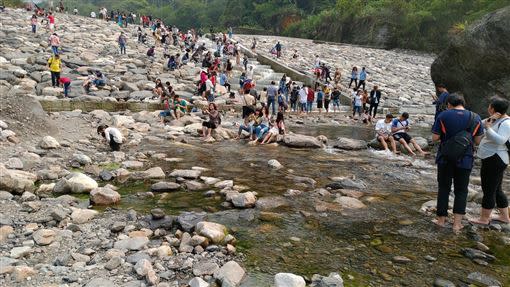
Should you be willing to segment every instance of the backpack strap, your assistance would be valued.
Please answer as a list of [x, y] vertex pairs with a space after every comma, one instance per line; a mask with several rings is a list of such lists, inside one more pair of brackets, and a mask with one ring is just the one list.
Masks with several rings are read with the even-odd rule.
[[504, 122], [509, 119], [510, 119], [510, 118], [506, 118], [502, 120], [498, 125], [498, 132], [499, 130], [499, 129], [503, 122]]

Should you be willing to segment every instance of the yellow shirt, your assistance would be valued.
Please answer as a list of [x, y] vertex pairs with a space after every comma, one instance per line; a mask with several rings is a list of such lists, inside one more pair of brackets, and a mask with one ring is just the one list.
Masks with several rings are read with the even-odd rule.
[[58, 59], [53, 56], [49, 58], [48, 62], [50, 71], [53, 72], [60, 72], [61, 70], [61, 60], [59, 57]]

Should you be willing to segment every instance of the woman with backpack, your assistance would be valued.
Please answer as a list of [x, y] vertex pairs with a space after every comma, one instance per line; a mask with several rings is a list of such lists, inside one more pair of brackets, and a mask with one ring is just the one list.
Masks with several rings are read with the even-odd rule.
[[[478, 149], [477, 157], [481, 158], [482, 163], [481, 168], [481, 182], [483, 194], [481, 216], [477, 219], [470, 222], [482, 225], [489, 225], [492, 219], [502, 223], [510, 223], [508, 199], [502, 188], [502, 182], [505, 170], [509, 162], [510, 118], [507, 114], [509, 104], [508, 100], [499, 97], [495, 97], [490, 100], [488, 111], [490, 117], [484, 121], [485, 131], [485, 136], [482, 140]], [[499, 209], [499, 214], [496, 218], [491, 218], [491, 213], [495, 206]]]

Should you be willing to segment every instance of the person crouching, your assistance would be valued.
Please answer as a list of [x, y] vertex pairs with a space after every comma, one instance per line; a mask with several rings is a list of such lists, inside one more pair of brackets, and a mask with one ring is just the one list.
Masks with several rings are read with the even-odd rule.
[[102, 137], [106, 139], [107, 143], [109, 143], [110, 147], [111, 147], [112, 151], [120, 151], [120, 147], [123, 142], [123, 138], [121, 133], [118, 129], [114, 127], [110, 127], [107, 125], [99, 125], [97, 129], [97, 133], [101, 135]]

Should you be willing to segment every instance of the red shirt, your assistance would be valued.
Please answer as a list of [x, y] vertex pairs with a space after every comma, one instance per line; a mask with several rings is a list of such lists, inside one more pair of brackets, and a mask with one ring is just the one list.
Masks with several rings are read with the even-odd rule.
[[308, 102], [312, 102], [314, 101], [314, 97], [315, 93], [313, 90], [314, 89], [308, 88], [307, 100]]
[[54, 24], [55, 23], [55, 19], [53, 15], [49, 15], [48, 17], [49, 21], [50, 24]]
[[64, 84], [69, 83], [72, 81], [68, 78], [66, 77], [62, 77], [59, 79], [60, 83]]

